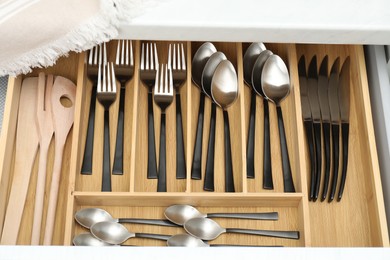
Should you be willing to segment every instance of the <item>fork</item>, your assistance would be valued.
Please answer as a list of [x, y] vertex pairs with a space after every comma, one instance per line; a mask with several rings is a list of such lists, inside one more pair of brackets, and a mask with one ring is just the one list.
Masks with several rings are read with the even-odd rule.
[[[176, 149], [176, 179], [186, 179], [186, 170], [185, 157], [184, 144], [183, 131], [181, 109], [181, 105], [180, 94], [179, 90], [185, 81], [187, 76], [186, 71], [186, 63], [183, 43], [176, 44], [169, 44], [168, 61], [168, 68], [171, 69], [173, 78], [173, 85], [176, 91]], [[172, 50], [173, 45], [173, 52]]]
[[[91, 175], [92, 173], [93, 146], [94, 130], [95, 113], [96, 101], [96, 86], [98, 79], [98, 69], [102, 62], [99, 58], [99, 51], [101, 51], [101, 43], [100, 45], [94, 46], [89, 52], [88, 60], [86, 61], [87, 65], [87, 74], [88, 78], [92, 81], [93, 85], [92, 89], [88, 121], [87, 132], [84, 154], [81, 171], [82, 174]], [[105, 46], [105, 43], [102, 44]]]
[[[109, 122], [109, 109], [112, 104], [116, 98], [116, 82], [113, 63], [108, 61], [108, 63], [104, 62], [102, 66], [99, 67], [97, 89], [97, 99], [104, 108], [104, 147], [102, 183], [102, 191], [111, 191], [110, 161], [110, 145]], [[103, 74], [101, 78], [101, 73]]]
[[166, 65], [162, 64], [160, 70], [158, 67], [157, 70], [154, 91], [154, 100], [161, 110], [160, 145], [159, 158], [158, 179], [157, 192], [167, 192], [166, 175], [166, 127], [165, 129], [166, 121], [166, 116], [165, 111], [168, 106], [172, 103], [173, 99], [173, 87], [172, 70]]
[[115, 70], [116, 78], [121, 84], [120, 92], [120, 96], [118, 118], [116, 146], [114, 154], [113, 174], [122, 175], [123, 173], [123, 161], [124, 139], [124, 111], [125, 103], [126, 83], [132, 79], [134, 72], [134, 60], [133, 55], [132, 40], [118, 40], [115, 65], [114, 66]]
[[158, 56], [157, 52], [156, 43], [142, 43], [141, 53], [140, 74], [141, 81], [148, 87], [148, 158], [147, 179], [157, 179], [157, 167], [156, 156], [155, 139], [154, 128], [153, 105], [153, 96], [152, 94], [156, 79], [157, 72], [158, 66]]

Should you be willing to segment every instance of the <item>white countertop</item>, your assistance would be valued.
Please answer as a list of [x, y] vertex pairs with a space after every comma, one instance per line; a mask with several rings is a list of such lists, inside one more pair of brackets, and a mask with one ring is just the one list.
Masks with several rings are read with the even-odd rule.
[[390, 44], [390, 0], [350, 0], [346, 1], [334, 0], [296, 0], [292, 1], [284, 0], [236, 0], [165, 0], [160, 3], [148, 9], [144, 13], [130, 21], [123, 22], [118, 38], [165, 40], [234, 41], [247, 42], [260, 41], [264, 42], [297, 43], [337, 43], [360, 44]]

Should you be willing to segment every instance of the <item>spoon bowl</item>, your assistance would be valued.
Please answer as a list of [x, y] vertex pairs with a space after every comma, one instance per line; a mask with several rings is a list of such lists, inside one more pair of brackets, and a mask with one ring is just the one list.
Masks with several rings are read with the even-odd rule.
[[291, 87], [288, 70], [286, 65], [282, 59], [278, 55], [272, 54], [267, 60], [264, 65], [261, 77], [261, 83], [263, 92], [266, 97], [277, 105], [279, 105], [282, 100], [287, 97], [290, 91]]
[[225, 110], [230, 106], [237, 100], [239, 92], [237, 79], [237, 75], [234, 67], [232, 63], [228, 60], [222, 60], [216, 68], [214, 74], [212, 78], [211, 87], [211, 95], [214, 102]]
[[98, 208], [85, 208], [76, 212], [75, 216], [75, 220], [82, 226], [89, 229], [92, 226], [96, 223], [106, 221], [114, 222], [118, 222], [118, 220], [113, 218], [108, 212], [102, 209]]
[[208, 247], [211, 246], [207, 244], [200, 239], [197, 238], [188, 234], [178, 234], [171, 237], [167, 240], [167, 244], [168, 246], [187, 247]]
[[117, 244], [115, 245], [121, 244], [130, 238], [135, 237], [135, 233], [132, 233], [127, 230], [123, 225], [116, 223], [107, 221], [103, 221], [95, 224], [91, 227], [91, 231], [92, 235], [98, 239], [110, 244]]
[[249, 46], [245, 52], [243, 59], [244, 75], [244, 79], [246, 83], [250, 86], [252, 86], [252, 73], [253, 67], [259, 54], [265, 50], [266, 50], [266, 48], [263, 43], [258, 42], [254, 42]]
[[184, 225], [184, 229], [191, 235], [197, 238], [204, 240], [212, 240], [217, 238], [221, 234], [226, 232], [226, 229], [222, 228], [219, 224], [214, 221], [210, 219], [204, 218], [194, 218], [187, 221]]
[[200, 46], [196, 52], [193, 58], [192, 63], [192, 79], [199, 88], [201, 88], [201, 81], [202, 73], [206, 63], [211, 55], [217, 51], [215, 47], [212, 43], [208, 42], [206, 42]]
[[227, 60], [227, 59], [224, 53], [220, 52], [214, 52], [210, 57], [204, 67], [201, 78], [202, 88], [204, 93], [211, 98], [212, 94], [211, 92], [212, 86], [212, 82], [213, 76], [217, 68], [222, 61]]
[[82, 233], [84, 234], [80, 234], [74, 237], [73, 242], [74, 245], [77, 246], [115, 246], [112, 244], [110, 244], [100, 240], [96, 238], [89, 233]]
[[207, 215], [200, 212], [195, 208], [189, 205], [172, 205], [165, 210], [164, 214], [167, 219], [176, 224], [180, 225], [184, 225], [184, 223], [190, 219], [198, 217], [207, 217]]
[[262, 52], [261, 52], [257, 58], [253, 67], [253, 69], [251, 73], [251, 81], [253, 89], [257, 94], [265, 98], [266, 97], [264, 94], [262, 87], [262, 80], [261, 82], [262, 76], [262, 72], [264, 68], [264, 66], [269, 57], [273, 54], [270, 50], [266, 50]]

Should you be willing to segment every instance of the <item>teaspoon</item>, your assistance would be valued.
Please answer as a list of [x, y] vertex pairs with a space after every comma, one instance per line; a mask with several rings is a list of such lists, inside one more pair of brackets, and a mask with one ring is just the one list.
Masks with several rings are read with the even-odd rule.
[[[249, 123], [247, 145], [247, 178], [255, 178], [254, 159], [254, 147], [255, 137], [254, 139], [255, 131], [255, 126], [256, 104], [256, 93], [252, 90], [251, 93], [250, 110]], [[266, 49], [263, 43], [258, 42], [254, 42], [249, 46], [245, 52], [243, 59], [244, 80], [248, 86], [252, 89], [252, 74], [253, 67], [259, 54]]]
[[216, 69], [212, 78], [211, 89], [212, 97], [215, 103], [223, 109], [224, 125], [225, 156], [225, 192], [235, 192], [234, 182], [231, 150], [230, 131], [230, 127], [228, 114], [227, 109], [229, 107], [237, 100], [239, 91], [238, 88], [237, 75], [234, 67], [232, 63], [228, 60], [223, 60]]
[[[171, 237], [167, 240], [167, 245], [169, 246], [184, 247], [263, 247], [265, 246], [251, 245], [240, 245], [220, 244], [208, 244], [206, 243], [202, 240], [188, 234], [178, 234]], [[281, 247], [279, 246], [269, 246], [272, 247]]]
[[253, 67], [251, 78], [252, 82], [253, 91], [263, 98], [264, 122], [264, 145], [263, 150], [264, 148], [263, 157], [263, 189], [273, 189], [273, 184], [271, 162], [270, 134], [269, 111], [269, 106], [268, 101], [266, 97], [263, 92], [261, 82], [261, 77], [264, 65], [267, 60], [272, 54], [272, 52], [268, 50], [263, 50], [257, 58]]
[[75, 216], [75, 220], [82, 226], [89, 229], [93, 224], [100, 222], [107, 221], [119, 223], [125, 223], [146, 224], [164, 226], [174, 226], [172, 227], [179, 226], [167, 220], [161, 219], [149, 219], [127, 218], [114, 218], [106, 211], [102, 209], [98, 208], [85, 208], [76, 212]]
[[288, 152], [284, 126], [282, 112], [280, 104], [283, 99], [289, 94], [291, 88], [288, 70], [283, 60], [277, 55], [272, 54], [267, 60], [264, 65], [262, 73], [261, 80], [262, 89], [266, 97], [270, 100], [275, 103], [277, 109], [278, 123], [282, 160], [283, 177], [284, 187], [284, 192], [295, 192]]
[[211, 219], [205, 218], [194, 218], [187, 221], [184, 225], [185, 230], [191, 235], [203, 240], [212, 240], [216, 238], [220, 235], [224, 233], [234, 233], [255, 235], [271, 237], [283, 238], [292, 239], [299, 239], [299, 231], [288, 231], [266, 230], [245, 229], [237, 228], [222, 228], [218, 223]]
[[[216, 105], [213, 101], [211, 104], [211, 111], [210, 126], [208, 146], [207, 156], [206, 163], [206, 168], [204, 184], [204, 190], [209, 191], [214, 191], [214, 165], [215, 143], [216, 119]], [[214, 74], [217, 67], [222, 61], [227, 59], [223, 52], [216, 52], [211, 55], [204, 68], [201, 79], [203, 92], [212, 100], [212, 79]]]
[[207, 218], [205, 217], [212, 218], [231, 218], [244, 219], [267, 220], [278, 220], [278, 212], [252, 213], [211, 213], [205, 214], [199, 211], [195, 207], [188, 205], [173, 205], [166, 208], [164, 213], [165, 217], [172, 222], [178, 225], [184, 225], [185, 222], [193, 218], [200, 218], [198, 217]]
[[197, 180], [201, 179], [202, 152], [203, 123], [204, 119], [204, 111], [205, 95], [202, 89], [201, 82], [201, 78], [204, 67], [210, 56], [217, 51], [214, 45], [210, 42], [206, 42], [201, 45], [194, 55], [192, 62], [192, 69], [191, 73], [192, 75], [192, 79], [196, 86], [201, 90], [200, 95], [199, 107], [197, 127], [193, 158], [191, 169], [191, 178]]

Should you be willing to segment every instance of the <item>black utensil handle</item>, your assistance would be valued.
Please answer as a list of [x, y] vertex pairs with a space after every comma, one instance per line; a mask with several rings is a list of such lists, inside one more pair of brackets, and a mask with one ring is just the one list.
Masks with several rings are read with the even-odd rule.
[[216, 105], [212, 102], [211, 109], [210, 131], [209, 136], [208, 149], [206, 163], [206, 168], [204, 184], [204, 190], [209, 191], [214, 191], [214, 156], [215, 144], [216, 116]]
[[340, 128], [339, 124], [332, 124], [332, 134], [333, 154], [333, 174], [331, 184], [331, 188], [329, 197], [328, 201], [330, 202], [333, 201], [336, 191], [337, 183], [338, 179], [339, 161], [339, 136]]
[[330, 123], [328, 122], [323, 122], [322, 124], [324, 137], [325, 153], [325, 167], [324, 178], [323, 189], [321, 199], [323, 202], [326, 198], [329, 184], [330, 172], [330, 163], [331, 159], [330, 150]]
[[267, 212], [263, 213], [211, 213], [207, 214], [207, 217], [210, 218], [227, 218], [244, 219], [263, 220], [278, 220], [278, 212]]
[[135, 233], [135, 236], [133, 237], [140, 238], [146, 238], [151, 239], [162, 240], [166, 241], [172, 236], [166, 235], [157, 234], [143, 233]]
[[316, 161], [315, 152], [314, 141], [313, 128], [313, 124], [312, 120], [305, 120], [304, 123], [307, 141], [309, 149], [310, 163], [310, 169], [311, 175], [310, 173], [311, 178], [310, 183], [310, 195], [309, 200], [312, 200], [314, 197], [315, 186], [316, 180]]
[[343, 123], [341, 124], [342, 130], [342, 145], [343, 145], [342, 149], [343, 153], [342, 152], [343, 158], [342, 173], [341, 178], [339, 191], [337, 201], [341, 201], [344, 190], [347, 174], [348, 155], [349, 135], [349, 123]]
[[264, 144], [263, 165], [263, 188], [273, 190], [274, 186], [273, 185], [272, 171], [271, 156], [270, 133], [269, 110], [269, 104], [267, 100], [263, 98], [264, 116]]
[[230, 127], [228, 113], [225, 109], [223, 112], [224, 120], [224, 131], [225, 151], [225, 192], [235, 192], [234, 181], [233, 169], [232, 162], [231, 148], [230, 131]]
[[158, 174], [157, 173], [157, 162], [156, 158], [155, 137], [154, 126], [153, 105], [153, 99], [152, 92], [149, 92], [148, 95], [148, 159], [147, 178], [150, 179], [156, 179]]
[[319, 122], [314, 122], [313, 124], [315, 141], [316, 153], [316, 163], [317, 161], [316, 169], [316, 179], [315, 190], [313, 195], [313, 201], [316, 201], [318, 198], [318, 196], [320, 188], [321, 177], [322, 165], [322, 154], [321, 135], [321, 123]]
[[284, 188], [284, 192], [295, 192], [294, 184], [293, 182], [290, 164], [287, 145], [284, 125], [282, 111], [280, 106], [277, 106], [278, 124], [280, 139], [280, 143], [282, 160], [283, 178]]
[[92, 173], [93, 148], [94, 136], [94, 128], [95, 116], [96, 100], [96, 96], [97, 90], [96, 86], [93, 86], [92, 89], [90, 105], [88, 121], [86, 140], [84, 154], [81, 171], [81, 174], [87, 175], [91, 175]]
[[167, 191], [166, 172], [166, 130], [165, 125], [166, 121], [166, 117], [165, 112], [161, 113], [161, 119], [160, 138], [159, 163], [158, 174], [158, 178], [157, 191], [160, 192], [165, 192]]
[[156, 225], [160, 226], [179, 227], [179, 225], [164, 219], [146, 219], [128, 218], [119, 218], [118, 221], [120, 223], [126, 223], [143, 224]]
[[266, 230], [256, 230], [248, 229], [230, 228], [226, 228], [226, 233], [235, 233], [246, 234], [263, 236], [272, 237], [282, 238], [293, 239], [299, 239], [299, 231], [286, 231]]
[[180, 95], [178, 92], [176, 95], [176, 178], [179, 179], [186, 179], [186, 166], [185, 157], [184, 144], [183, 127], [182, 123], [181, 104]]
[[196, 138], [195, 142], [193, 158], [191, 170], [191, 178], [193, 179], [200, 180], [201, 178], [202, 155], [203, 127], [204, 116], [204, 112], [205, 94], [201, 92], [200, 97], [199, 110], [198, 115], [198, 119], [196, 133]]
[[102, 191], [105, 192], [110, 192], [111, 190], [111, 183], [110, 162], [110, 143], [109, 122], [109, 111], [108, 109], [104, 111], [104, 138], [103, 159], [103, 164], [102, 185]]
[[255, 178], [254, 159], [255, 133], [255, 125], [256, 105], [256, 93], [252, 90], [251, 97], [250, 113], [249, 122], [248, 134], [247, 145], [247, 178]]
[[120, 99], [118, 115], [117, 133], [116, 142], [115, 152], [114, 154], [113, 173], [115, 175], [123, 175], [123, 161], [124, 139], [124, 117], [125, 97], [126, 91], [125, 87], [122, 86], [120, 90]]

